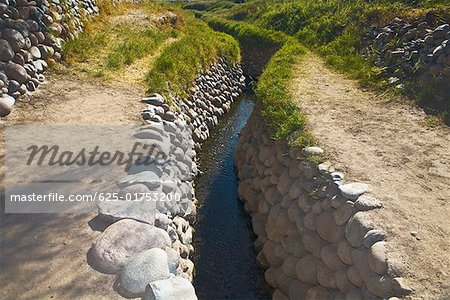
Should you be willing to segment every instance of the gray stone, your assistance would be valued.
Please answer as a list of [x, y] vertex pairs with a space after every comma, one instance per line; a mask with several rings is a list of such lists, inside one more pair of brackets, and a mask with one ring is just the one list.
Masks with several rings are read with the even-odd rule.
[[330, 243], [337, 243], [340, 239], [344, 237], [344, 230], [345, 230], [343, 226], [338, 226], [335, 221], [332, 212], [328, 211], [321, 214], [315, 217], [315, 227], [318, 234], [322, 239]]
[[6, 64], [5, 69], [5, 74], [11, 79], [15, 80], [21, 84], [25, 83], [28, 80], [29, 76], [26, 71], [21, 65], [11, 62], [10, 62]]
[[14, 51], [14, 52], [18, 52], [18, 51], [26, 46], [26, 42], [24, 36], [18, 31], [14, 29], [10, 28], [6, 28], [1, 31], [1, 34], [2, 38], [8, 41], [11, 47]]
[[350, 200], [357, 201], [358, 197], [365, 193], [370, 191], [370, 189], [369, 185], [362, 183], [350, 183], [348, 184], [341, 185], [340, 184], [339, 189], [341, 191], [341, 195]]
[[369, 230], [373, 229], [373, 224], [371, 220], [368, 215], [364, 212], [357, 212], [349, 221], [346, 226], [345, 235], [350, 245], [357, 248], [363, 245], [363, 239], [366, 234]]
[[4, 117], [8, 115], [11, 111], [15, 103], [15, 99], [9, 95], [3, 94], [0, 99], [0, 117]]
[[[157, 226], [162, 223], [167, 225], [166, 221], [160, 219], [165, 219], [165, 215], [163, 215], [156, 211], [156, 201], [131, 201], [133, 200], [123, 201], [119, 200], [117, 201], [100, 202], [98, 206], [98, 211], [100, 218], [108, 222], [114, 222], [118, 221], [122, 219], [131, 219], [153, 225]], [[132, 195], [134, 200], [137, 196], [139, 200], [141, 197], [140, 195], [136, 196]]]
[[414, 291], [408, 286], [403, 278], [397, 277], [392, 280], [392, 289], [395, 296], [402, 297], [408, 295]]
[[299, 260], [296, 265], [296, 273], [299, 280], [303, 282], [313, 284], [317, 284], [317, 267], [320, 260], [319, 260], [308, 254]]
[[171, 245], [170, 239], [166, 231], [151, 225], [139, 222], [134, 220], [125, 219], [117, 222], [109, 226], [94, 242], [89, 252], [89, 256], [91, 260], [93, 267], [102, 272], [109, 274], [115, 274], [121, 269], [130, 258], [143, 251], [154, 248], [159, 248], [163, 249], [167, 246]]
[[3, 40], [5, 39], [0, 39], [0, 60], [6, 62], [10, 60], [14, 57], [14, 51], [8, 42], [9, 41]]
[[363, 239], [363, 244], [366, 248], [370, 248], [371, 246], [377, 242], [385, 240], [386, 236], [386, 234], [380, 230], [374, 230], [369, 230], [366, 234]]
[[136, 297], [143, 296], [145, 292], [146, 286], [152, 282], [160, 280], [168, 279], [170, 275], [168, 263], [168, 256], [164, 250], [158, 248], [154, 248], [138, 254], [129, 260], [124, 266], [119, 275], [118, 286], [120, 293], [127, 297]]
[[354, 203], [354, 207], [356, 211], [367, 211], [369, 210], [381, 208], [383, 206], [381, 202], [375, 198], [369, 195], [363, 195], [358, 198], [358, 200]]
[[308, 157], [311, 156], [320, 156], [325, 152], [319, 147], [306, 147], [302, 149], [302, 154]]
[[354, 203], [351, 201], [346, 201], [344, 204], [339, 207], [333, 212], [333, 216], [337, 225], [342, 225], [346, 224], [351, 217], [353, 213], [354, 209]]
[[149, 97], [142, 98], [142, 100], [141, 101], [145, 103], [157, 106], [160, 106], [164, 104], [165, 102], [165, 101], [164, 97], [159, 94], [155, 93], [148, 96]]
[[150, 190], [157, 188], [161, 185], [160, 178], [157, 174], [151, 171], [142, 171], [142, 172], [134, 174], [127, 175], [123, 180], [118, 183], [119, 188], [123, 188], [130, 185], [139, 184], [143, 184], [147, 186]]
[[194, 287], [192, 285], [188, 280], [180, 276], [176, 276], [168, 279], [163, 280], [155, 281], [151, 283], [147, 286], [143, 300], [181, 300], [179, 299], [188, 300], [197, 300]]
[[33, 58], [38, 59], [42, 58], [41, 57], [41, 52], [38, 47], [34, 46], [32, 46], [28, 51], [32, 54]]
[[386, 252], [386, 242], [381, 241], [376, 243], [370, 248], [369, 253], [369, 257], [368, 261], [369, 265], [372, 270], [373, 271], [380, 275], [385, 275], [388, 269], [388, 268]]

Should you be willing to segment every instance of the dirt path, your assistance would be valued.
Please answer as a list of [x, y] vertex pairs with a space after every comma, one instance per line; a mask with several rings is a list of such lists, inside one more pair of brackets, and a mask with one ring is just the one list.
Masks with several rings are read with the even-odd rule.
[[[1, 206], [0, 225], [0, 299], [123, 299], [112, 288], [115, 277], [98, 273], [87, 264], [86, 254], [96, 236], [104, 229], [105, 224], [93, 219], [97, 214], [4, 214]], [[71, 77], [63, 76], [51, 76], [48, 82], [31, 97], [18, 102], [11, 115], [1, 120], [1, 125], [22, 124], [70, 124], [101, 125], [140, 124], [139, 112], [142, 107], [139, 100], [144, 93], [143, 88], [127, 88], [83, 82]], [[4, 157], [4, 150], [2, 146], [0, 157]]]
[[[375, 195], [384, 202], [385, 209], [372, 214], [377, 224], [389, 234], [390, 258], [404, 262], [402, 270], [408, 273], [406, 278], [416, 292], [412, 297], [420, 299], [436, 299], [450, 297], [450, 128], [428, 128], [424, 126], [425, 114], [407, 104], [391, 102], [372, 93], [363, 91], [354, 81], [346, 79], [341, 75], [329, 70], [319, 58], [311, 54], [298, 64], [295, 71], [298, 75], [292, 88], [299, 105], [308, 117], [308, 124], [319, 143], [329, 155], [330, 160], [334, 162], [345, 172], [347, 181], [362, 181], [370, 184]], [[411, 235], [415, 230], [420, 240]]]

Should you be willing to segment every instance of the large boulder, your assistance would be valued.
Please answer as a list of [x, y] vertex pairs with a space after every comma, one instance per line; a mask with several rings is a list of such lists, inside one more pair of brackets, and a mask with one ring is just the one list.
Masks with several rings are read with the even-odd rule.
[[22, 84], [28, 81], [29, 77], [26, 71], [21, 65], [11, 62], [10, 62], [5, 65], [5, 72], [8, 77]]
[[143, 296], [147, 285], [155, 281], [168, 279], [170, 276], [167, 253], [163, 250], [158, 248], [154, 248], [140, 253], [127, 262], [121, 271], [118, 281], [119, 292], [127, 297], [136, 297]]
[[143, 300], [177, 300], [181, 299], [188, 300], [197, 300], [194, 288], [190, 282], [186, 279], [179, 276], [178, 276], [167, 279], [153, 282], [148, 285], [144, 295]]
[[6, 62], [10, 60], [14, 57], [14, 51], [8, 41], [4, 39], [0, 39], [0, 60]]
[[108, 274], [115, 274], [123, 267], [128, 260], [137, 254], [146, 250], [154, 248], [159, 248], [163, 249], [167, 246], [171, 245], [170, 239], [166, 231], [151, 225], [139, 222], [134, 220], [125, 219], [117, 222], [111, 225], [94, 241], [89, 253], [89, 258], [92, 266], [99, 271]]
[[124, 219], [131, 219], [152, 225], [166, 230], [170, 222], [169, 218], [165, 215], [160, 213], [156, 210], [156, 201], [113, 201], [111, 202], [99, 202], [98, 209], [99, 216], [102, 220], [112, 223]]
[[12, 108], [15, 103], [15, 99], [12, 97], [8, 95], [5, 94], [1, 96], [0, 101], [0, 117], [2, 117], [6, 116], [10, 113]]
[[18, 51], [26, 46], [26, 42], [24, 36], [18, 31], [14, 29], [10, 28], [6, 28], [1, 31], [1, 35], [3, 39], [7, 40], [14, 51], [14, 52], [18, 52]]

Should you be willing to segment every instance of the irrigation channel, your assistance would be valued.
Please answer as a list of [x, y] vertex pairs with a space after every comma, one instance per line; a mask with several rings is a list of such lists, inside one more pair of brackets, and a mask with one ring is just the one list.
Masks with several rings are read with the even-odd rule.
[[269, 299], [269, 288], [264, 280], [263, 271], [256, 264], [256, 252], [253, 247], [255, 236], [252, 231], [250, 217], [244, 210], [243, 205], [238, 198], [237, 187], [237, 176], [234, 169], [233, 157], [239, 134], [245, 125], [253, 110], [255, 104], [252, 94], [246, 93], [233, 104], [233, 108], [221, 121], [205, 144], [199, 156], [200, 160], [200, 168], [204, 173], [196, 182], [196, 195], [200, 202], [195, 229], [194, 247], [196, 250], [194, 260], [196, 266], [194, 284], [199, 299]]

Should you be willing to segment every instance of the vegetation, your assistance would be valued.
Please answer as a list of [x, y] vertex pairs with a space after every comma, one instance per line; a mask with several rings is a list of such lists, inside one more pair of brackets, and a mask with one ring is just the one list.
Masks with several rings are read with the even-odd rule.
[[191, 15], [185, 14], [186, 32], [183, 37], [163, 50], [154, 63], [154, 65], [147, 75], [147, 84], [150, 91], [159, 92], [166, 95], [172, 91], [180, 95], [183, 95], [197, 74], [216, 61], [219, 57], [223, 57], [230, 63], [236, 63], [240, 61], [240, 49], [238, 43], [231, 37], [223, 33], [217, 32], [208, 27], [204, 22], [196, 19]]
[[[152, 2], [146, 2], [139, 4], [122, 3], [112, 7], [106, 0], [100, 3], [103, 14], [95, 19], [86, 22], [85, 31], [76, 39], [65, 43], [63, 53], [66, 62], [74, 69], [80, 73], [92, 78], [113, 79], [122, 79], [128, 75], [125, 70], [129, 65], [131, 71], [138, 70], [143, 74], [147, 74], [142, 80], [150, 92], [157, 92], [169, 97], [169, 92], [173, 92], [183, 95], [197, 74], [208, 67], [220, 57], [224, 57], [231, 63], [236, 63], [240, 61], [240, 49], [238, 43], [228, 35], [212, 30], [202, 21], [194, 18], [192, 13], [178, 10], [172, 7]], [[163, 25], [148, 20], [168, 12], [175, 12], [178, 17], [176, 24]]]
[[293, 79], [293, 67], [306, 52], [306, 48], [293, 39], [289, 39], [284, 45], [272, 58], [263, 73], [259, 79], [255, 92], [256, 96], [263, 103], [263, 114], [269, 117], [273, 127], [276, 129], [274, 138], [286, 140], [292, 145], [307, 146], [313, 144], [313, 138], [305, 126], [305, 121], [304, 117], [300, 112], [289, 90], [291, 80]]
[[[367, 60], [362, 56], [363, 38], [373, 25], [382, 27], [397, 17], [411, 21], [419, 17], [423, 17], [431, 10], [437, 15], [441, 23], [450, 21], [450, 8], [447, 0], [380, 0], [376, 1], [356, 0], [330, 0], [324, 1], [302, 0], [251, 0], [241, 4], [235, 4], [231, 0], [229, 5], [213, 3], [210, 1], [202, 2], [202, 9], [196, 13], [206, 19], [214, 18], [216, 24], [220, 18], [222, 23], [228, 24], [226, 31], [232, 33], [232, 27], [239, 23], [243, 29], [250, 23], [257, 31], [270, 30], [274, 32], [282, 32], [293, 37], [311, 50], [320, 54], [329, 65], [353, 78], [358, 79], [363, 86], [384, 90], [388, 89], [386, 78], [382, 76], [382, 70], [374, 66], [373, 62]], [[433, 90], [428, 90], [426, 86], [411, 82], [411, 87], [416, 89], [420, 86], [421, 92], [411, 89], [406, 91], [414, 100], [426, 106], [433, 102]], [[442, 102], [439, 106], [444, 108], [450, 106]]]
[[291, 145], [307, 146], [313, 144], [313, 138], [305, 126], [305, 120], [294, 100], [289, 88], [294, 75], [293, 70], [294, 66], [308, 50], [297, 41], [297, 40], [283, 33], [277, 31], [265, 29], [248, 24], [217, 18], [205, 18], [206, 22], [215, 29], [226, 32], [234, 37], [241, 43], [251, 42], [254, 47], [265, 51], [269, 48], [275, 48], [279, 49], [270, 60], [259, 78], [255, 91], [256, 97], [262, 104], [262, 112], [264, 116], [268, 117], [275, 131], [273, 138], [287, 140]]

